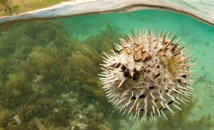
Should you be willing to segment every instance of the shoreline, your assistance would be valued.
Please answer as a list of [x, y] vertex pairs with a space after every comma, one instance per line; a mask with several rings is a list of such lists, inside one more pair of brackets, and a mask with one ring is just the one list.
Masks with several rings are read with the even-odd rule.
[[212, 17], [209, 15], [196, 9], [191, 8], [187, 6], [182, 6], [176, 3], [154, 1], [152, 2], [144, 0], [143, 1], [135, 0], [132, 1], [126, 0], [115, 1], [111, 0], [80, 0], [76, 1], [71, 1], [61, 2], [52, 6], [41, 9], [30, 11], [16, 15], [12, 16], [4, 16], [0, 17], [0, 25], [7, 24], [13, 22], [30, 20], [35, 19], [50, 19], [54, 18], [67, 17], [80, 15], [91, 14], [100, 13], [119, 12], [119, 13], [132, 11], [142, 9], [154, 9], [167, 10], [180, 13], [187, 15], [188, 15], [202, 21], [212, 26], [214, 26], [214, 16]]

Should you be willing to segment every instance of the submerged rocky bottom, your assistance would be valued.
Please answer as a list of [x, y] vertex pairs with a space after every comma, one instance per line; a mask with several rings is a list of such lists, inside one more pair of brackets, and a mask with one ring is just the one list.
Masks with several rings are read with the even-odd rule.
[[[63, 29], [63, 22], [59, 20], [50, 20], [48, 21], [35, 21], [25, 24], [6, 32], [0, 34], [0, 130], [53, 130], [113, 130], [135, 130], [146, 129], [163, 130], [179, 129], [186, 130], [193, 129], [197, 130], [206, 129], [210, 129], [214, 127], [211, 115], [206, 115], [196, 117], [198, 111], [203, 111], [204, 103], [202, 107], [197, 100], [200, 96], [195, 96], [188, 104], [182, 105], [182, 111], [177, 111], [174, 116], [168, 114], [169, 120], [161, 119], [157, 121], [140, 122], [139, 120], [133, 120], [127, 116], [123, 116], [117, 111], [108, 102], [97, 74], [101, 72], [100, 67], [102, 51], [110, 50], [112, 42], [117, 42], [122, 35], [107, 25], [105, 30], [100, 30], [98, 34], [89, 37], [85, 40], [81, 42], [74, 39]], [[198, 86], [214, 86], [204, 76], [196, 78], [196, 82], [192, 85], [195, 89]], [[195, 94], [201, 94], [197, 92]], [[208, 88], [206, 91], [209, 92]]]

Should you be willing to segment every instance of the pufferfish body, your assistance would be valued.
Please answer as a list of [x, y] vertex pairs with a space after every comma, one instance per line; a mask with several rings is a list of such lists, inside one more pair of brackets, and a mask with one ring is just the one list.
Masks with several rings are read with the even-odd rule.
[[177, 43], [181, 40], [180, 36], [175, 42], [176, 35], [175, 37], [173, 33], [169, 39], [168, 36], [170, 35], [165, 33], [162, 38], [162, 31], [156, 36], [154, 31], [147, 30], [143, 29], [143, 32], [135, 30], [135, 35], [132, 30], [132, 35], [125, 34], [127, 35], [123, 38], [120, 38], [120, 44], [115, 44], [112, 49], [113, 55], [109, 55], [105, 53], [104, 62], [103, 60], [104, 64], [101, 63], [103, 72], [100, 74], [101, 78], [100, 79], [104, 85], [103, 89], [106, 91], [107, 96], [112, 104], [120, 111], [123, 111], [128, 114], [132, 113], [133, 117], [139, 117], [145, 120], [149, 118], [153, 120], [155, 117], [162, 116], [167, 119], [164, 111], [168, 111], [174, 114], [173, 108], [181, 110], [180, 105], [183, 103], [187, 103], [194, 89], [188, 85], [194, 82], [192, 81], [190, 76], [193, 72], [190, 68], [196, 63], [190, 63], [192, 55], [186, 56], [189, 50], [187, 46], [183, 46], [184, 43], [180, 44]]

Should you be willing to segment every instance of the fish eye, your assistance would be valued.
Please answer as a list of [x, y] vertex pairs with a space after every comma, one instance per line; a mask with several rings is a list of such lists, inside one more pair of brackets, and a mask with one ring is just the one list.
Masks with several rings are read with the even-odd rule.
[[125, 71], [126, 69], [126, 67], [124, 65], [121, 67], [122, 71]]
[[129, 77], [129, 72], [125, 72], [124, 75], [124, 77]]
[[135, 81], [138, 79], [139, 75], [140, 74], [136, 73], [134, 74], [132, 79]]

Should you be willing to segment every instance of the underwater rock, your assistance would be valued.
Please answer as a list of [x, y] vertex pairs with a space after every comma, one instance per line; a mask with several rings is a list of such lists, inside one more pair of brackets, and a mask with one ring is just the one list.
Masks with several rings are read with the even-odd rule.
[[19, 127], [22, 122], [19, 116], [20, 115], [15, 115], [13, 118], [13, 119], [18, 126]]
[[103, 68], [102, 67], [103, 72], [98, 75], [102, 76], [101, 81], [105, 84], [103, 88], [106, 92], [107, 96], [115, 107], [117, 109], [121, 111], [124, 110], [124, 113], [133, 113], [134, 118], [138, 117], [142, 117], [143, 120], [146, 120], [149, 116], [153, 121], [154, 117], [162, 116], [167, 119], [164, 110], [168, 110], [174, 115], [173, 107], [181, 111], [180, 104], [188, 101], [194, 89], [188, 85], [194, 82], [190, 78], [190, 76], [193, 72], [190, 68], [196, 63], [189, 63], [190, 59], [188, 59], [194, 55], [186, 56], [188, 52], [187, 46], [181, 46], [185, 43], [180, 44], [176, 44], [181, 40], [180, 36], [174, 43], [175, 37], [173, 33], [168, 39], [169, 33], [165, 33], [163, 37], [161, 31], [158, 36], [155, 36], [155, 31], [151, 30], [153, 31], [143, 29], [143, 32], [141, 31], [132, 32], [132, 36], [127, 34], [125, 38], [120, 39], [121, 44], [115, 44], [115, 48], [113, 48], [114, 55], [109, 55], [105, 53]]
[[52, 86], [51, 84], [46, 84], [42, 83], [43, 77], [44, 76], [39, 75], [35, 75], [32, 81], [32, 84], [31, 84], [33, 92], [35, 93], [39, 93], [39, 94], [44, 95], [49, 92], [47, 91], [49, 90], [53, 87]]

